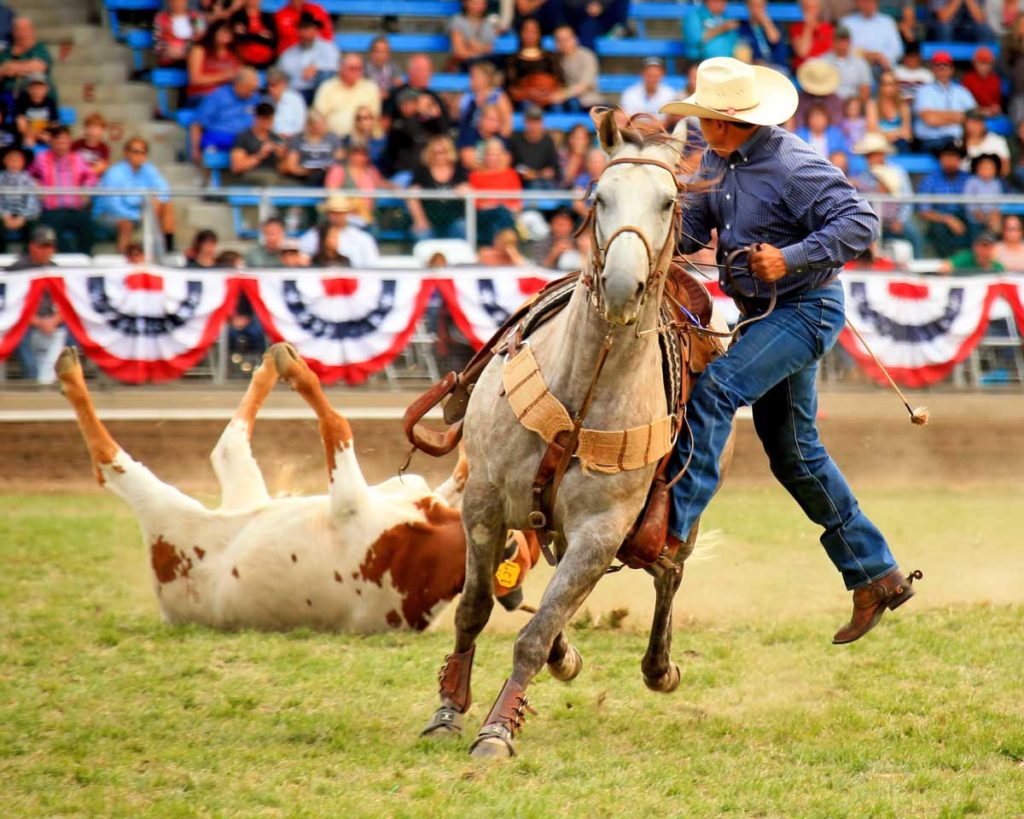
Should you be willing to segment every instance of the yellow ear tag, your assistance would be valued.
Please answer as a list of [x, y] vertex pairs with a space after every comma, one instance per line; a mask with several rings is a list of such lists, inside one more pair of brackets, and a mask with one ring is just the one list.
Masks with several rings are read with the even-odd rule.
[[495, 574], [495, 578], [500, 585], [510, 589], [514, 587], [520, 577], [521, 569], [520, 565], [512, 560], [506, 560], [500, 564]]

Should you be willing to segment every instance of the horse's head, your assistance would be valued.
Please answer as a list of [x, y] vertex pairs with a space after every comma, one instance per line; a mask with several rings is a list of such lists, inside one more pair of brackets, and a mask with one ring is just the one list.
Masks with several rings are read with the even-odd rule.
[[685, 119], [670, 134], [643, 121], [633, 122], [620, 130], [615, 111], [609, 110], [598, 118], [599, 143], [611, 161], [595, 187], [594, 231], [591, 270], [599, 310], [608, 321], [622, 326], [634, 324], [639, 319], [647, 288], [658, 288], [659, 274], [663, 274], [672, 256], [675, 218], [679, 197], [675, 173], [686, 141]]

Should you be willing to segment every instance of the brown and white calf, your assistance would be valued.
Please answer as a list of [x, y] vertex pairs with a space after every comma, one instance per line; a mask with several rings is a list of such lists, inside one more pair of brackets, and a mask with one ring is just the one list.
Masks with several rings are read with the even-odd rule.
[[[465, 568], [465, 541], [459, 508], [468, 468], [463, 458], [450, 479], [433, 492], [420, 476], [406, 475], [369, 487], [357, 463], [349, 422], [330, 405], [313, 371], [286, 345], [275, 345], [255, 372], [243, 400], [210, 455], [221, 490], [221, 506], [213, 510], [162, 481], [118, 446], [96, 415], [75, 351], [66, 349], [55, 365], [62, 389], [74, 409], [100, 483], [128, 502], [139, 521], [150, 557], [154, 585], [164, 619], [171, 623], [198, 623], [218, 628], [288, 629], [301, 626], [365, 634], [395, 628], [424, 629], [462, 588]], [[249, 445], [257, 413], [279, 377], [291, 384], [317, 413], [330, 478], [328, 495], [271, 499]], [[520, 537], [511, 560], [519, 567], [517, 587], [537, 556]], [[496, 583], [496, 593], [509, 592]]]

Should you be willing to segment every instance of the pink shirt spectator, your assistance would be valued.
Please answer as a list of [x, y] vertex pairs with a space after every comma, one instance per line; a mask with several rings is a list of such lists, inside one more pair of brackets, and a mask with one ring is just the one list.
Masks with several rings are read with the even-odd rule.
[[[94, 187], [97, 183], [97, 178], [84, 158], [76, 152], [70, 152], [58, 160], [51, 149], [37, 156], [30, 169], [30, 173], [42, 187]], [[43, 208], [49, 210], [66, 208], [81, 209], [88, 205], [88, 198], [78, 195], [46, 195], [41, 197]]]

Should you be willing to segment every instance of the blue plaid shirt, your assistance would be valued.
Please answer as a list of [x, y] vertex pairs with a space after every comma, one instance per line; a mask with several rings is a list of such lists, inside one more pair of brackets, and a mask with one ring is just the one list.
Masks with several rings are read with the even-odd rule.
[[[709, 149], [704, 152], [696, 178], [714, 183], [706, 193], [691, 193], [685, 200], [684, 219], [686, 234], [679, 248], [684, 253], [693, 253], [710, 240], [712, 228], [718, 229], [718, 263], [723, 263], [728, 252], [757, 243], [768, 243], [782, 250], [788, 273], [776, 283], [779, 297], [814, 289], [833, 277], [844, 264], [862, 254], [880, 236], [879, 218], [840, 171], [800, 138], [778, 127], [758, 127], [744, 144], [727, 158], [722, 158]], [[767, 299], [770, 286], [747, 273], [745, 256], [740, 258], [741, 270], [733, 274], [739, 287], [748, 294]], [[745, 293], [733, 292], [720, 274], [721, 287], [731, 296], [741, 296]]]
[[[932, 173], [922, 179], [919, 185], [918, 193], [939, 195], [948, 194], [964, 194], [967, 181], [970, 177], [966, 172], [959, 170], [952, 174], [945, 174], [941, 170]], [[931, 203], [918, 205], [919, 211], [930, 211], [955, 215], [962, 220], [967, 214], [964, 205], [957, 203]]]

